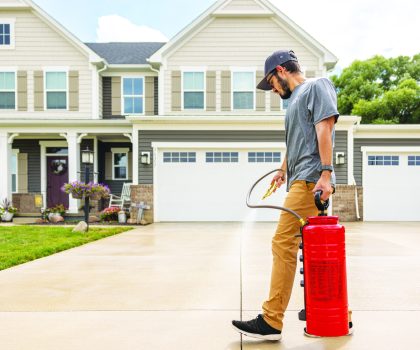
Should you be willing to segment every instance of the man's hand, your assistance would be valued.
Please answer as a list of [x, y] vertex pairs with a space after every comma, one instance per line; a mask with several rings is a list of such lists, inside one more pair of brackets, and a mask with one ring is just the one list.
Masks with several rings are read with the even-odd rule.
[[319, 179], [314, 188], [312, 192], [314, 193], [320, 190], [322, 191], [321, 200], [326, 201], [330, 196], [333, 192], [333, 187], [332, 187], [330, 182], [331, 174], [329, 171], [324, 171], [321, 175], [320, 179]]
[[[279, 170], [273, 178], [271, 184], [276, 183], [278, 189], [279, 188], [282, 187], [280, 186], [286, 183], [286, 174], [284, 170], [283, 169], [279, 169]], [[275, 189], [274, 192], [276, 191]]]

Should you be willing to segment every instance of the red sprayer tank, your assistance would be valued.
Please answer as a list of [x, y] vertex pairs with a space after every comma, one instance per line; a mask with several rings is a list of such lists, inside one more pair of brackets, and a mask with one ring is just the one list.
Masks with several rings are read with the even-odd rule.
[[318, 216], [307, 218], [307, 223], [302, 230], [303, 254], [303, 266], [305, 303], [306, 315], [306, 334], [317, 336], [343, 336], [349, 334], [348, 306], [345, 243], [345, 228], [339, 224], [337, 216]]

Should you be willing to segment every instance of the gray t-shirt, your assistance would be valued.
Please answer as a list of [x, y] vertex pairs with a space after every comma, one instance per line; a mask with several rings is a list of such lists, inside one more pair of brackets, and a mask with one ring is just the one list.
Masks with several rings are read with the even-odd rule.
[[[289, 190], [292, 183], [297, 180], [304, 180], [315, 184], [320, 179], [321, 162], [318, 148], [318, 144], [315, 125], [321, 121], [334, 115], [337, 121], [339, 114], [337, 108], [337, 98], [335, 88], [329, 79], [325, 78], [318, 78], [307, 80], [294, 89], [290, 98], [286, 114], [285, 122], [287, 154], [287, 190]], [[335, 174], [333, 173], [331, 179], [331, 183], [335, 186]], [[332, 141], [334, 145], [335, 134], [333, 130]]]

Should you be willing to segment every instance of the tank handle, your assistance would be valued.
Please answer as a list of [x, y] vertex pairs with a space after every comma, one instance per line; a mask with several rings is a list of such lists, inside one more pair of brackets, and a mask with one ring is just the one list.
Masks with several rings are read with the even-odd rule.
[[322, 201], [321, 198], [321, 196], [323, 192], [322, 190], [317, 190], [319, 191], [316, 191], [314, 196], [315, 202], [316, 205], [319, 211], [319, 216], [327, 216], [327, 213], [326, 215], [325, 210], [327, 210], [329, 206], [329, 199], [325, 200], [327, 201]]

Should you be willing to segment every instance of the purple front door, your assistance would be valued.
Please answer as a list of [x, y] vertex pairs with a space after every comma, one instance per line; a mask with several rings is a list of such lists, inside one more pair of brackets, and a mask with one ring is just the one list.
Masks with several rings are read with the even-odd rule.
[[51, 207], [55, 206], [59, 204], [63, 204], [67, 209], [69, 204], [69, 199], [68, 194], [62, 192], [61, 188], [64, 183], [68, 182], [68, 156], [47, 156], [47, 206]]

